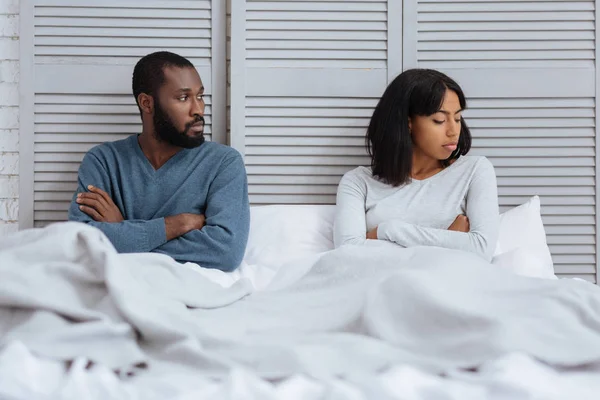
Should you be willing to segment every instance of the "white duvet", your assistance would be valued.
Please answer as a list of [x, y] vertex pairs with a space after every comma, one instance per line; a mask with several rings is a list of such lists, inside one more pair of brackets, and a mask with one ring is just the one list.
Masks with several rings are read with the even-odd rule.
[[[92, 360], [101, 366], [89, 371], [89, 385], [115, 376], [101, 372], [115, 369], [123, 376], [130, 372], [140, 375], [133, 382], [114, 385], [114, 390], [142, 390], [153, 385], [140, 385], [145, 376], [154, 376], [155, 391], [160, 391], [156, 374], [177, 376], [183, 381], [193, 376], [202, 384], [196, 390], [234, 390], [228, 396], [235, 398], [236, 385], [243, 383], [264, 394], [256, 398], [267, 398], [302, 382], [305, 388], [314, 388], [314, 398], [350, 398], [376, 392], [392, 396], [398, 388], [392, 376], [413, 376], [434, 386], [449, 383], [430, 374], [444, 372], [456, 375], [455, 388], [474, 389], [473, 395], [484, 393], [468, 382], [473, 374], [456, 372], [464, 368], [489, 366], [509, 354], [526, 354], [517, 365], [537, 365], [529, 370], [552, 376], [558, 368], [590, 368], [600, 361], [600, 290], [591, 284], [573, 281], [565, 282], [524, 278], [491, 267], [470, 254], [441, 249], [425, 248], [402, 249], [386, 244], [376, 249], [344, 248], [319, 256], [301, 257], [261, 278], [259, 265], [243, 267], [239, 279], [229, 279], [191, 265], [181, 266], [163, 255], [118, 255], [100, 231], [82, 224], [64, 223], [41, 230], [29, 230], [4, 239], [0, 247], [0, 330], [5, 351], [18, 352], [26, 359], [29, 351], [44, 360]], [[529, 356], [553, 366], [554, 370], [540, 367]], [[255, 291], [253, 280], [264, 284], [262, 291]], [[334, 387], [341, 397], [334, 397], [326, 388]], [[485, 368], [478, 376], [485, 388]]]

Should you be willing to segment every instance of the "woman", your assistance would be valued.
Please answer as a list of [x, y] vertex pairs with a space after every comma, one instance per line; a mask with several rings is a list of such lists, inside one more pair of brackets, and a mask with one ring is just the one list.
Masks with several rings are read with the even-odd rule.
[[414, 69], [403, 72], [389, 85], [375, 109], [367, 131], [367, 149], [371, 157], [371, 168], [359, 167], [345, 174], [338, 187], [334, 237], [335, 246], [369, 243], [373, 240], [391, 241], [403, 247], [420, 246], [435, 246], [472, 252], [490, 261], [494, 252], [498, 235], [499, 215], [496, 180], [493, 165], [483, 156], [466, 156], [471, 146], [471, 134], [462, 116], [466, 101], [462, 90], [456, 82], [444, 74], [433, 70]]

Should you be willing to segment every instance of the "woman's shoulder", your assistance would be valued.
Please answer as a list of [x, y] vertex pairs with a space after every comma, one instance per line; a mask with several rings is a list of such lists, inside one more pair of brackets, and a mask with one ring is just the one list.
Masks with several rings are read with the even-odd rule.
[[483, 156], [471, 155], [466, 155], [468, 156], [463, 156], [458, 159], [455, 163], [459, 163], [465, 168], [476, 170], [477, 169], [485, 169], [494, 168], [492, 164], [487, 157]]
[[343, 178], [352, 179], [359, 179], [372, 178], [372, 171], [370, 167], [360, 166], [346, 172], [343, 176]]
[[[464, 156], [460, 158], [455, 162], [461, 164], [455, 166], [459, 167], [455, 169], [459, 172], [461, 176], [465, 177], [469, 177], [469, 179], [473, 179], [478, 176], [485, 177], [490, 177], [495, 176], [495, 172], [494, 167], [490, 160], [484, 156]], [[460, 172], [457, 170], [462, 170]]]
[[371, 167], [360, 166], [346, 172], [342, 177], [339, 184], [341, 186], [351, 186], [356, 188], [360, 188], [362, 191], [366, 190], [366, 187], [371, 185], [374, 180]]

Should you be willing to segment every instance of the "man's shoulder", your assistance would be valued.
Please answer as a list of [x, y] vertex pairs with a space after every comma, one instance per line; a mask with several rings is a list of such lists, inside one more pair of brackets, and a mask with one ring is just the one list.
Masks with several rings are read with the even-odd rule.
[[232, 147], [227, 145], [218, 143], [213, 141], [207, 141], [202, 144], [202, 147], [205, 147], [205, 150], [219, 155], [228, 156], [238, 156], [239, 152]]
[[197, 155], [202, 159], [211, 159], [213, 163], [220, 164], [229, 164], [229, 163], [242, 160], [241, 154], [235, 149], [227, 145], [222, 144], [210, 141], [205, 141], [198, 149]]
[[123, 139], [115, 141], [102, 143], [93, 147], [88, 151], [87, 156], [92, 156], [100, 160], [104, 160], [118, 158], [125, 156], [131, 152], [131, 143], [134, 139], [136, 135], [132, 135]]

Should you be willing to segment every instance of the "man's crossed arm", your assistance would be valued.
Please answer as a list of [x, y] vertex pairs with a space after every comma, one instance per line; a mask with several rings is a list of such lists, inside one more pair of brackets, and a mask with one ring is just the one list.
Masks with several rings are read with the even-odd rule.
[[[77, 194], [76, 202], [79, 206], [79, 209], [97, 222], [110, 223], [119, 223], [125, 221], [120, 210], [108, 193], [92, 185], [88, 185], [89, 192], [82, 192]], [[186, 234], [192, 230], [201, 229], [205, 224], [205, 217], [203, 214], [184, 213], [171, 216], [165, 217], [166, 242]]]
[[[124, 219], [121, 211], [108, 192], [98, 187], [110, 190], [110, 183], [107, 171], [102, 162], [93, 154], [88, 153], [82, 162], [79, 172], [79, 192], [74, 198], [69, 211], [69, 219], [90, 224], [102, 230], [111, 241], [117, 250], [122, 253], [143, 252], [157, 252], [169, 255], [178, 261], [197, 263], [203, 267], [231, 271], [238, 267], [243, 257], [249, 233], [249, 208], [246, 173], [241, 157], [234, 156], [224, 160], [219, 172], [210, 185], [204, 215], [187, 213], [147, 220], [131, 220]], [[88, 186], [93, 181], [97, 186]]]

